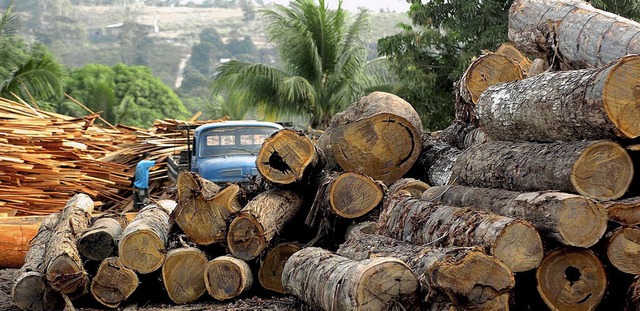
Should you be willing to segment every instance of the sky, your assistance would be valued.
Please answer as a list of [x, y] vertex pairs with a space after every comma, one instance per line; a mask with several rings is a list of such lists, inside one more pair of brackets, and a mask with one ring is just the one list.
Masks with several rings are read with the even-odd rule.
[[[389, 10], [399, 12], [404, 12], [408, 11], [410, 5], [404, 0], [344, 0], [342, 5], [344, 9], [357, 13], [358, 7], [363, 7], [368, 9], [374, 12], [378, 12], [381, 8], [384, 9], [388, 8]], [[338, 0], [325, 0], [329, 7], [333, 8], [337, 7]], [[289, 0], [267, 0], [266, 3], [273, 2], [281, 4], [286, 5], [291, 1]]]

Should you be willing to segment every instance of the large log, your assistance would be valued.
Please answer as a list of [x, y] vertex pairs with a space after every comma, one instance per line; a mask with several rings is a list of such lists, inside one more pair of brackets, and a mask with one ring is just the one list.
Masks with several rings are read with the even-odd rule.
[[80, 193], [73, 196], [67, 203], [63, 210], [59, 221], [50, 240], [48, 245], [45, 259], [46, 263], [46, 277], [49, 284], [53, 289], [63, 294], [83, 294], [88, 290], [89, 282], [89, 278], [83, 267], [83, 263], [77, 249], [77, 240], [80, 236], [90, 225], [90, 214], [93, 212], [94, 204], [93, 200], [86, 194]]
[[116, 308], [133, 294], [138, 287], [139, 283], [139, 279], [136, 273], [132, 270], [125, 267], [118, 257], [110, 257], [103, 260], [100, 265], [96, 274], [92, 280], [90, 290], [94, 298], [103, 305], [110, 308]]
[[29, 249], [30, 242], [36, 235], [41, 226], [44, 216], [26, 216], [24, 217], [0, 217], [0, 267], [5, 268], [19, 268], [23, 266], [25, 262], [25, 257]]
[[470, 64], [460, 80], [459, 87], [460, 96], [469, 104], [475, 104], [482, 93], [489, 87], [495, 84], [520, 80], [524, 78], [522, 67], [516, 61], [504, 54], [496, 53], [488, 53], [479, 57]]
[[408, 193], [402, 191], [391, 195], [385, 202], [383, 210], [379, 220], [377, 233], [419, 245], [428, 244], [435, 247], [468, 246], [481, 246], [486, 253], [492, 255], [501, 260], [514, 272], [528, 271], [537, 267], [542, 259], [543, 255], [543, 248], [541, 239], [536, 229], [528, 222], [483, 211], [467, 208], [458, 208], [436, 204], [411, 197]]
[[551, 310], [594, 310], [600, 302], [605, 292], [607, 281], [605, 271], [601, 262], [590, 250], [577, 248], [562, 248], [546, 255], [536, 273], [536, 277], [538, 281], [538, 291], [546, 304]]
[[606, 201], [602, 203], [605, 209], [607, 210], [610, 220], [619, 223], [623, 225], [630, 226], [640, 225], [640, 197], [634, 197], [621, 200]]
[[419, 167], [422, 171], [418, 173], [423, 174], [422, 178], [431, 186], [435, 186], [446, 185], [454, 181], [452, 168], [456, 160], [461, 155], [462, 151], [455, 147], [446, 143], [440, 141], [431, 137], [424, 137], [423, 140], [424, 146], [418, 159]]
[[530, 69], [532, 65], [532, 61], [513, 45], [510, 43], [503, 43], [494, 53], [502, 54], [508, 57], [516, 62], [520, 67], [524, 73], [527, 73]]
[[92, 260], [101, 261], [114, 254], [117, 249], [118, 242], [123, 230], [127, 223], [125, 217], [114, 218], [116, 217], [102, 217], [93, 221], [91, 226], [88, 231], [84, 232], [80, 237], [78, 241], [78, 250], [83, 257]]
[[627, 227], [621, 227], [612, 232], [607, 245], [607, 256], [612, 265], [619, 270], [623, 272], [636, 275], [640, 274], [640, 229]]
[[437, 301], [445, 299], [454, 303], [459, 306], [469, 307], [484, 304], [488, 301], [500, 297], [514, 287], [515, 283], [513, 274], [509, 268], [498, 259], [485, 255], [480, 248], [461, 247], [445, 248], [434, 248], [426, 246], [417, 246], [391, 238], [378, 235], [362, 234], [356, 234], [339, 247], [337, 254], [348, 258], [357, 261], [375, 257], [393, 257], [405, 262], [412, 271], [416, 275], [425, 294], [424, 300], [428, 302]]
[[177, 203], [171, 200], [161, 200], [156, 203], [151, 204], [142, 209], [131, 223], [126, 227], [118, 244], [118, 253], [124, 266], [137, 272], [143, 274], [151, 273], [159, 269], [162, 265], [165, 259], [166, 246], [170, 229], [169, 218]]
[[260, 285], [264, 288], [275, 292], [284, 294], [286, 291], [282, 284], [282, 274], [285, 264], [289, 257], [302, 248], [299, 245], [291, 243], [283, 243], [275, 246], [269, 250], [264, 258], [261, 262], [258, 274], [258, 278]]
[[[347, 172], [324, 172], [319, 180], [318, 187], [314, 201], [310, 210], [312, 214], [318, 211], [329, 211], [343, 218], [352, 219], [365, 215], [381, 203], [385, 193], [384, 185], [375, 181], [370, 177], [361, 173], [351, 171]], [[315, 223], [312, 221], [307, 221], [308, 224]]]
[[220, 256], [208, 262], [204, 271], [204, 278], [206, 289], [210, 296], [220, 301], [224, 301], [230, 299], [235, 298], [250, 289], [253, 283], [253, 274], [250, 267], [245, 261], [229, 256]]
[[394, 258], [382, 257], [360, 261], [354, 261], [320, 248], [310, 247], [301, 250], [292, 255], [286, 262], [283, 273], [283, 284], [286, 290], [311, 305], [326, 310], [344, 311], [369, 310], [396, 310], [402, 307], [406, 310], [410, 310], [417, 297], [418, 282], [416, 277], [404, 263]]
[[594, 8], [588, 3], [577, 0], [515, 0], [509, 11], [509, 39], [521, 50], [545, 58], [554, 59], [562, 61], [563, 67], [582, 68], [602, 65], [624, 55], [640, 53], [640, 24], [625, 18]]
[[601, 204], [595, 200], [587, 197], [572, 194], [557, 192], [532, 192], [522, 193], [499, 189], [481, 188], [462, 186], [435, 186], [423, 192], [421, 199], [442, 204], [460, 207], [472, 207], [490, 211], [500, 215], [523, 219], [534, 225], [541, 233], [558, 241], [568, 246], [585, 247], [590, 247], [597, 243], [607, 230], [608, 214]]
[[340, 167], [344, 170], [361, 172], [371, 177], [375, 180], [380, 180], [389, 185], [401, 177], [411, 168], [418, 157], [421, 147], [422, 124], [418, 114], [409, 103], [397, 96], [382, 92], [373, 92], [357, 101], [345, 110], [335, 115], [326, 131], [322, 134], [318, 141], [318, 145], [327, 158], [327, 164], [329, 168]]
[[191, 302], [197, 299], [205, 293], [206, 289], [204, 278], [205, 267], [208, 261], [204, 253], [198, 249], [193, 247], [184, 247], [170, 250], [166, 255], [166, 258], [162, 266], [162, 279], [169, 298], [176, 304], [183, 304]]
[[459, 155], [452, 166], [452, 180], [465, 185], [488, 188], [500, 188], [517, 191], [539, 191], [552, 189], [557, 191], [575, 193], [601, 200], [617, 199], [627, 191], [633, 176], [633, 165], [630, 157], [624, 149], [614, 142], [601, 141], [562, 142], [545, 144], [539, 143], [496, 141], [492, 141], [468, 148]]
[[640, 85], [640, 55], [629, 55], [601, 68], [569, 71], [543, 73], [523, 80], [493, 85], [486, 89], [476, 104], [480, 126], [488, 136], [497, 140], [520, 140], [550, 142], [558, 140], [569, 140], [633, 138], [640, 136], [640, 107], [636, 104], [639, 99], [638, 85]]

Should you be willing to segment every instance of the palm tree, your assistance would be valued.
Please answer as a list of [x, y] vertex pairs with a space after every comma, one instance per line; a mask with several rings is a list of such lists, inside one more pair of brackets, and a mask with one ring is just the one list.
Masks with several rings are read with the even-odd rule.
[[366, 63], [366, 38], [369, 32], [368, 14], [362, 10], [349, 21], [350, 16], [341, 6], [341, 0], [336, 10], [329, 10], [324, 0], [319, 0], [319, 5], [312, 0], [295, 0], [287, 7], [276, 5], [271, 9], [261, 10], [266, 24], [266, 30], [271, 42], [275, 43], [280, 56], [282, 68], [275, 68], [267, 65], [233, 61], [222, 64], [217, 69], [213, 84], [213, 90], [215, 94], [233, 93], [249, 106], [263, 106], [266, 113], [273, 113], [305, 115], [310, 118], [309, 123], [313, 128], [326, 127], [332, 116], [369, 91], [377, 89], [388, 89], [389, 84], [376, 74], [366, 74], [367, 70], [377, 72], [374, 68], [384, 65], [385, 59]]

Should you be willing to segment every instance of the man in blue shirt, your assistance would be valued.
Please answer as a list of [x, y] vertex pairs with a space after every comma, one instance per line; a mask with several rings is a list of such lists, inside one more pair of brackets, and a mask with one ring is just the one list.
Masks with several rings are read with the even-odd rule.
[[150, 153], [146, 152], [142, 155], [142, 159], [136, 166], [135, 176], [134, 181], [134, 209], [139, 210], [145, 205], [149, 195], [148, 191], [149, 173], [149, 169], [155, 165], [155, 160], [149, 160], [150, 156]]

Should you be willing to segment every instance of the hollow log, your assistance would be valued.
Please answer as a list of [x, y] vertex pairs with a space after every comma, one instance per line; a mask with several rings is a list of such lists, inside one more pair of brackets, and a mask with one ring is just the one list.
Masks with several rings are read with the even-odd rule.
[[636, 275], [640, 274], [640, 229], [627, 227], [622, 227], [613, 231], [608, 241], [607, 250], [607, 256], [612, 265], [619, 270], [623, 272]]
[[132, 270], [125, 267], [118, 257], [110, 257], [103, 260], [100, 265], [96, 274], [92, 280], [90, 290], [94, 298], [103, 305], [110, 308], [117, 308], [120, 304], [128, 299], [135, 291], [138, 287], [139, 283], [139, 279], [136, 273]]
[[118, 219], [110, 217], [103, 217], [95, 220], [89, 229], [81, 235], [78, 241], [78, 250], [82, 256], [91, 260], [102, 261], [116, 252], [117, 248], [117, 244], [122, 233], [124, 227], [126, 227], [126, 219], [122, 217]]
[[206, 289], [204, 278], [205, 267], [208, 261], [204, 253], [198, 249], [193, 247], [184, 247], [170, 250], [166, 255], [166, 258], [162, 266], [162, 279], [169, 298], [176, 304], [184, 304], [194, 301], [200, 297], [205, 293]]
[[250, 267], [245, 261], [229, 256], [220, 256], [208, 262], [204, 271], [204, 277], [206, 289], [210, 296], [217, 300], [222, 301], [238, 297], [243, 293], [250, 289], [253, 283], [253, 274]]
[[515, 45], [520, 50], [540, 57], [562, 61], [563, 68], [582, 68], [598, 66], [612, 61], [621, 56], [640, 53], [640, 24], [631, 20], [594, 8], [586, 2], [574, 0], [515, 0], [509, 11], [509, 38]]
[[636, 311], [640, 310], [640, 276], [636, 276], [633, 283], [630, 286], [627, 292], [626, 298], [626, 302], [624, 310], [627, 311]]
[[401, 191], [392, 195], [385, 201], [383, 211], [379, 220], [377, 233], [404, 241], [419, 245], [426, 244], [435, 247], [446, 247], [457, 246], [461, 247], [476, 246], [482, 247], [485, 252], [501, 260], [514, 272], [522, 272], [537, 268], [543, 256], [543, 248], [541, 239], [536, 229], [528, 222], [487, 212], [469, 208], [459, 208], [441, 205], [413, 198], [407, 193]]
[[328, 168], [334, 168], [338, 166], [346, 171], [357, 171], [365, 174], [388, 185], [400, 178], [412, 167], [419, 155], [421, 147], [422, 124], [418, 114], [408, 102], [395, 95], [382, 92], [373, 92], [357, 101], [345, 110], [335, 115], [332, 119], [328, 128], [321, 136], [318, 141], [318, 145], [326, 156]]
[[397, 181], [390, 186], [388, 192], [393, 193], [397, 191], [402, 190], [409, 192], [413, 197], [420, 198], [423, 192], [427, 190], [430, 186], [426, 183], [420, 180], [415, 179], [411, 178], [402, 178]]
[[632, 138], [640, 137], [640, 106], [635, 105], [639, 101], [640, 73], [640, 55], [628, 55], [602, 68], [544, 73], [523, 80], [490, 86], [480, 97], [476, 105], [481, 128], [493, 139], [498, 140], [551, 142], [561, 140], [582, 140]]
[[396, 310], [403, 306], [405, 310], [411, 310], [417, 297], [418, 282], [416, 277], [404, 263], [394, 258], [382, 257], [360, 261], [354, 261], [320, 248], [310, 247], [301, 250], [292, 255], [286, 262], [283, 272], [283, 284], [286, 290], [311, 305], [326, 310], [344, 311], [367, 310]]
[[42, 311], [54, 309], [60, 300], [59, 295], [52, 290], [46, 282], [46, 278], [44, 274], [46, 267], [46, 263], [45, 259], [48, 245], [55, 229], [61, 217], [61, 213], [54, 213], [43, 219], [39, 229], [30, 244], [30, 247], [25, 257], [24, 263], [12, 288], [11, 295], [15, 306], [22, 310]]
[[281, 188], [268, 191], [260, 194], [250, 201], [234, 219], [229, 226], [227, 237], [227, 244], [230, 251], [235, 257], [245, 260], [250, 260], [255, 258], [260, 255], [274, 237], [298, 212], [304, 203], [304, 201], [301, 195], [293, 191]]
[[289, 257], [302, 248], [300, 246], [292, 243], [283, 243], [275, 246], [269, 250], [264, 258], [261, 262], [258, 274], [258, 279], [261, 286], [265, 289], [284, 294], [286, 291], [282, 284], [282, 274], [284, 266]]
[[551, 310], [594, 310], [600, 302], [605, 292], [607, 281], [605, 271], [600, 261], [591, 250], [576, 248], [562, 248], [546, 255], [536, 273], [538, 291], [544, 301]]
[[514, 275], [509, 268], [498, 259], [485, 255], [480, 248], [461, 247], [445, 248], [436, 248], [414, 245], [391, 238], [378, 235], [361, 234], [353, 236], [338, 248], [337, 254], [356, 261], [377, 257], [394, 257], [404, 262], [418, 278], [422, 289], [425, 293], [425, 302], [444, 300], [443, 299], [453, 302], [459, 306], [466, 306], [481, 305], [506, 293], [515, 286]]
[[519, 65], [523, 72], [528, 72], [532, 65], [532, 62], [519, 50], [513, 45], [509, 43], [503, 43], [494, 53], [502, 54], [508, 57], [513, 60]]
[[606, 211], [600, 203], [593, 199], [586, 197], [572, 194], [557, 192], [532, 192], [522, 193], [499, 189], [481, 188], [462, 186], [437, 186], [429, 189], [422, 194], [422, 200], [458, 207], [471, 207], [490, 211], [500, 215], [523, 219], [531, 223], [544, 235], [552, 238], [567, 246], [590, 247], [597, 243], [604, 234], [607, 228], [608, 216]]
[[603, 206], [607, 210], [610, 220], [627, 226], [634, 226], [640, 224], [640, 197], [634, 197], [621, 200], [615, 200], [602, 202]]
[[89, 278], [83, 267], [83, 264], [77, 248], [77, 240], [80, 236], [90, 225], [90, 214], [93, 212], [94, 204], [93, 200], [86, 194], [81, 193], [73, 196], [67, 203], [63, 210], [59, 221], [48, 244], [45, 258], [46, 264], [46, 277], [49, 284], [53, 289], [63, 294], [69, 294], [80, 295], [87, 292], [89, 284]]
[[459, 85], [459, 90], [461, 98], [468, 103], [476, 104], [480, 96], [489, 86], [500, 83], [520, 80], [524, 78], [523, 70], [515, 60], [505, 54], [497, 53], [488, 53], [479, 57], [471, 63], [461, 78]]
[[465, 150], [454, 160], [452, 177], [458, 184], [488, 188], [498, 188], [517, 191], [539, 191], [552, 189], [562, 192], [576, 193], [601, 200], [610, 200], [619, 198], [627, 191], [633, 176], [633, 165], [630, 157], [624, 149], [614, 142], [606, 141], [592, 141], [545, 143], [491, 141]]
[[162, 265], [165, 259], [165, 253], [170, 227], [169, 218], [177, 203], [171, 200], [161, 200], [156, 203], [148, 205], [140, 211], [133, 221], [126, 227], [118, 244], [118, 251], [121, 261], [124, 266], [141, 274], [145, 274], [153, 272], [159, 269]]
[[289, 129], [284, 129], [275, 133], [270, 137], [265, 140], [256, 159], [256, 166], [259, 174], [267, 181], [276, 185], [286, 185], [310, 179], [313, 174], [325, 164], [320, 150], [316, 146], [305, 134], [300, 131]]

